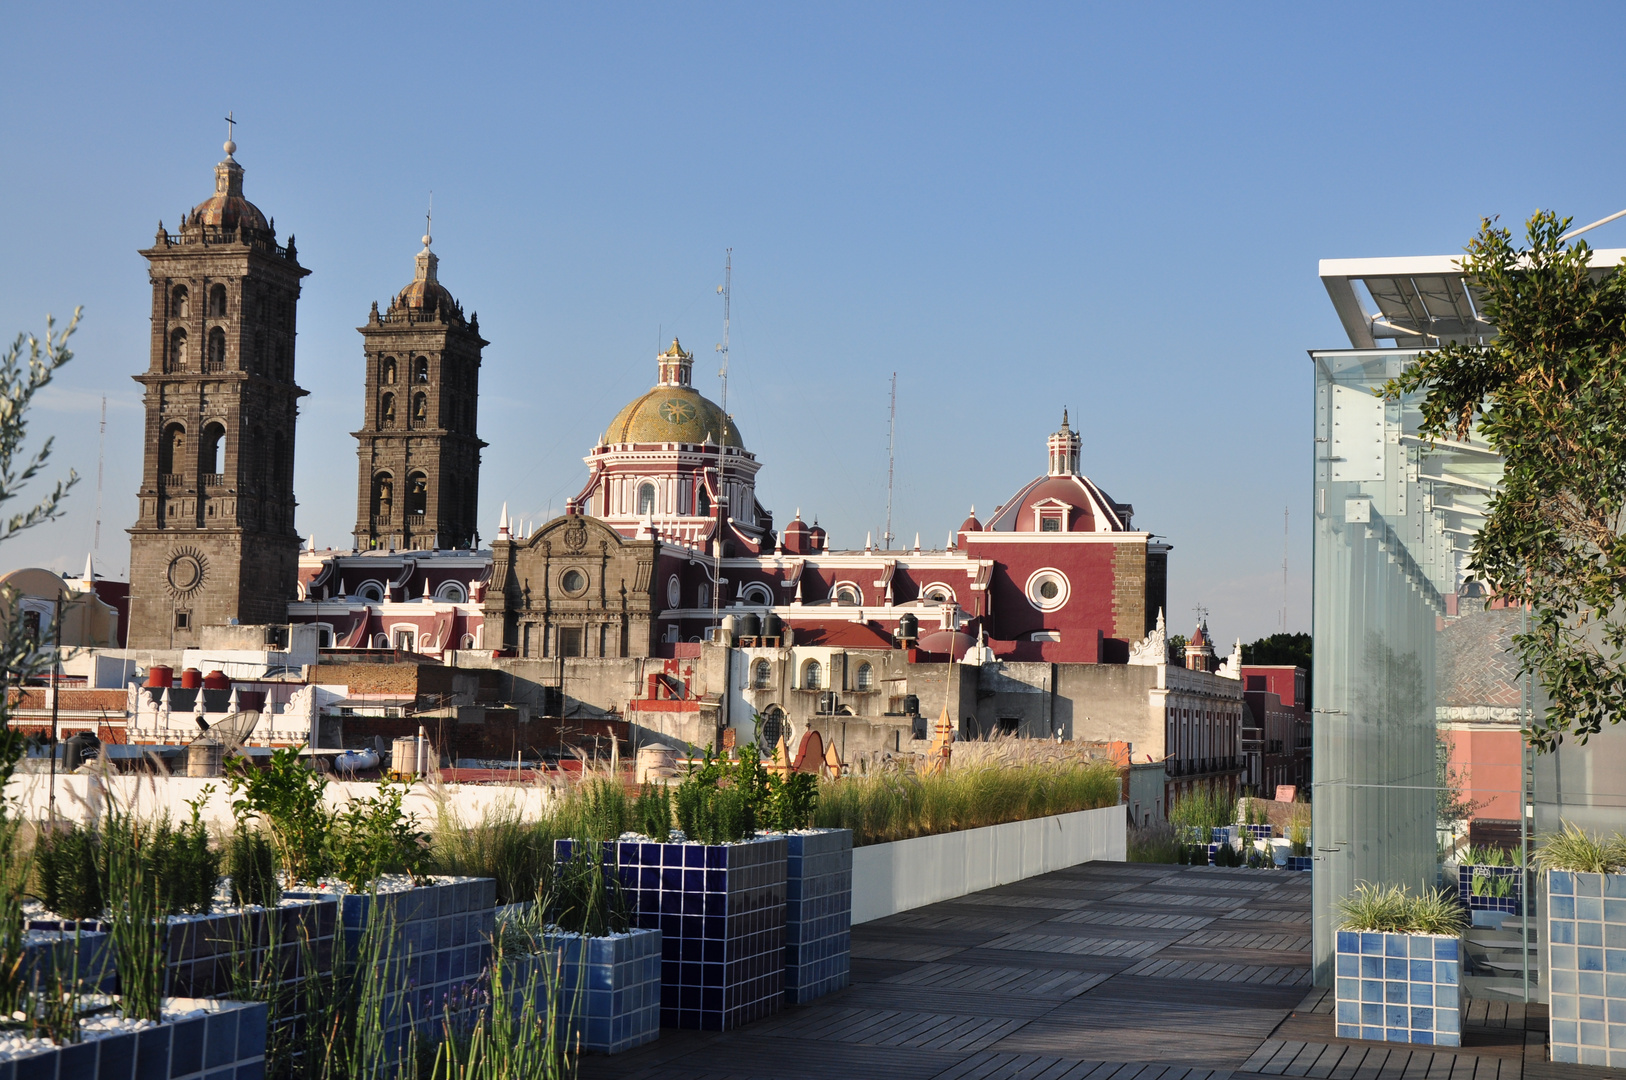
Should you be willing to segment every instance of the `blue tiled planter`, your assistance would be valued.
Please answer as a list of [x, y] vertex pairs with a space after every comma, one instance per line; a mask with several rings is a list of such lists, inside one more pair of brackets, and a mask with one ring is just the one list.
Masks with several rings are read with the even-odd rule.
[[66, 980], [77, 980], [81, 992], [116, 992], [116, 971], [109, 937], [104, 931], [80, 930], [77, 934], [70, 930], [47, 930], [55, 939], [31, 941], [24, 946], [23, 982], [45, 988], [56, 971]]
[[1286, 867], [1287, 871], [1304, 872], [1308, 872], [1312, 870], [1313, 866], [1313, 856], [1295, 856], [1289, 855]]
[[1461, 1017], [1465, 1003], [1460, 989], [1461, 941], [1456, 936], [1339, 931], [1336, 944], [1336, 1036], [1346, 1038], [1446, 1046], [1461, 1046]]
[[1255, 840], [1270, 840], [1273, 836], [1272, 826], [1267, 824], [1263, 825], [1250, 825], [1242, 826]]
[[[337, 898], [347, 957], [353, 957], [372, 918], [389, 917], [394, 927], [389, 943], [389, 976], [396, 985], [387, 992], [381, 1011], [392, 1058], [405, 1047], [408, 1034], [415, 1030], [422, 1039], [438, 1036], [446, 1007], [465, 999], [489, 964], [495, 923], [496, 881], [490, 878], [455, 878], [397, 892], [373, 894], [345, 894]], [[284, 896], [334, 899], [333, 895], [289, 890]]]
[[[338, 906], [336, 897], [326, 896], [278, 907], [274, 917], [267, 911], [226, 912], [204, 916], [179, 915], [169, 917], [165, 947], [165, 978], [161, 991], [167, 996], [181, 998], [230, 997], [234, 991], [237, 970], [252, 972], [257, 979], [262, 965], [270, 961], [273, 938], [284, 984], [296, 981], [306, 973], [330, 971]], [[112, 953], [105, 945], [106, 922], [84, 921], [81, 926], [81, 975], [89, 974], [91, 964], [106, 963], [109, 972], [116, 975]], [[35, 918], [28, 923], [30, 930], [58, 930], [71, 942], [75, 923]]]
[[784, 991], [786, 1003], [801, 1004], [850, 985], [850, 965], [852, 894], [852, 831], [834, 829], [787, 835]]
[[21, 1056], [0, 1064], [0, 1079], [37, 1077], [70, 1080], [200, 1080], [263, 1078], [268, 1007], [263, 1003], [211, 1002], [213, 1014], [178, 1022], [167, 1022], [135, 1032], [100, 1038]]
[[[782, 1006], [785, 953], [786, 839], [778, 834], [733, 844], [713, 845], [619, 841], [613, 846], [636, 926], [662, 931], [661, 1026], [716, 1031], [732, 1029], [777, 1011]], [[555, 860], [568, 859], [572, 841], [559, 840]]]
[[545, 940], [558, 962], [561, 1022], [568, 1032], [566, 1045], [590, 1050], [612, 1054], [652, 1041], [659, 1036], [661, 997], [661, 932], [657, 929], [635, 929], [626, 934], [612, 937], [583, 938], [572, 935], [551, 935]]
[[1549, 871], [1547, 875], [1546, 930], [1549, 944], [1550, 1050], [1552, 1061], [1604, 1066], [1626, 1067], [1626, 874], [1604, 874]]
[[[1471, 910], [1479, 910], [1517, 914], [1521, 912], [1523, 872], [1520, 867], [1460, 865], [1458, 869], [1458, 894]], [[1485, 877], [1509, 879], [1512, 883], [1509, 895], [1502, 897], [1472, 894], [1472, 880], [1475, 875]]]

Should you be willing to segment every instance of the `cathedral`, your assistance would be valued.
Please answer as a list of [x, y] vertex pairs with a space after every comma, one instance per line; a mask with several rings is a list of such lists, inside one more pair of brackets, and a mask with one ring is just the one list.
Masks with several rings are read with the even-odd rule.
[[973, 510], [942, 549], [840, 548], [797, 512], [781, 527], [755, 494], [759, 463], [736, 420], [692, 386], [693, 356], [676, 340], [655, 358], [655, 385], [619, 409], [585, 457], [587, 479], [560, 517], [524, 534], [504, 515], [486, 548], [476, 525], [481, 450], [478, 428], [479, 372], [486, 340], [444, 284], [427, 234], [409, 281], [382, 310], [375, 302], [363, 326], [355, 529], [350, 550], [303, 550], [294, 526], [293, 455], [298, 397], [294, 363], [295, 311], [304, 276], [292, 238], [280, 247], [273, 225], [243, 194], [243, 171], [228, 140], [212, 195], [145, 251], [153, 290], [153, 336], [145, 386], [146, 438], [139, 518], [132, 530], [130, 647], [177, 648], [196, 645], [203, 625], [315, 623], [324, 647], [451, 658], [458, 651], [518, 659], [674, 657], [719, 633], [755, 644], [906, 647], [922, 660], [958, 658], [973, 648], [1001, 660], [1120, 665], [1154, 628], [1165, 601], [1168, 546], [1133, 525], [1133, 507], [1114, 500], [1080, 471], [1080, 438], [1065, 416], [1045, 441], [1045, 469], [982, 520]]

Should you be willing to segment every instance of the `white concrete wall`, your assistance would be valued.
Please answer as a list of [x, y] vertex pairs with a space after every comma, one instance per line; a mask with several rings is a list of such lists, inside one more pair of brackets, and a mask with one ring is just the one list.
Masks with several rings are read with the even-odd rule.
[[[214, 787], [202, 810], [203, 820], [213, 827], [228, 828], [232, 825], [231, 800], [224, 779], [173, 777], [158, 779], [149, 776], [82, 774], [56, 776], [56, 814], [83, 821], [101, 814], [109, 794], [121, 808], [132, 808], [139, 817], [157, 817], [167, 810], [175, 821], [191, 816], [187, 802], [198, 798], [206, 784]], [[551, 788], [534, 784], [436, 785], [420, 782], [413, 784], [403, 802], [404, 811], [417, 814], [421, 828], [435, 823], [442, 805], [466, 825], [478, 822], [487, 809], [513, 807], [528, 819], [537, 817], [552, 798]], [[27, 821], [45, 818], [50, 796], [48, 773], [15, 775], [5, 790], [6, 801]], [[330, 808], [340, 809], [351, 799], [375, 797], [380, 789], [376, 783], [333, 780], [326, 788], [325, 801]]]
[[1124, 806], [1116, 806], [857, 848], [853, 852], [853, 924], [860, 923], [1090, 861], [1126, 861], [1126, 816]]

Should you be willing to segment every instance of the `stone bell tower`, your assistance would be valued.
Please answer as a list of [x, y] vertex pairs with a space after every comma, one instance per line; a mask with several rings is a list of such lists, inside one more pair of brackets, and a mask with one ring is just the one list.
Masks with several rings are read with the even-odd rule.
[[477, 437], [479, 371], [484, 340], [480, 337], [477, 315], [466, 320], [459, 304], [438, 281], [438, 257], [430, 250], [431, 236], [426, 234], [416, 259], [414, 278], [381, 314], [375, 301], [362, 333], [366, 368], [363, 428], [357, 431], [359, 462], [356, 549], [468, 549], [475, 545], [480, 451], [487, 445]]
[[148, 260], [152, 295], [150, 367], [134, 379], [143, 386], [146, 421], [139, 515], [131, 534], [130, 648], [179, 648], [197, 645], [203, 625], [287, 622], [286, 603], [295, 598], [300, 540], [294, 526], [294, 438], [298, 399], [306, 393], [294, 383], [296, 308], [306, 270], [299, 264], [292, 235], [286, 247], [277, 245], [274, 227], [243, 194], [243, 168], [233, 157], [237, 145], [228, 138], [225, 159], [215, 167], [215, 194], [185, 214], [178, 234], [167, 233], [161, 222], [153, 246], [141, 252]]

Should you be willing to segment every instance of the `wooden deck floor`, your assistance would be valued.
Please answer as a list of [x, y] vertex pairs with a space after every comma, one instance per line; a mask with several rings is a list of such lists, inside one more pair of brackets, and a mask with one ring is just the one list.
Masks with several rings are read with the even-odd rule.
[[1609, 1076], [1611, 1071], [1545, 1062], [1545, 1015], [1515, 1006], [1475, 1004], [1464, 1049], [1435, 1051], [1333, 1038], [1331, 999], [1310, 984], [1309, 874], [1093, 862], [866, 924], [853, 931], [853, 985], [846, 990], [724, 1035], [664, 1030], [657, 1042], [615, 1057], [583, 1057], [581, 1080], [1218, 1080], [1264, 1076], [1313, 1077], [1334, 1080], [1563, 1080]]

